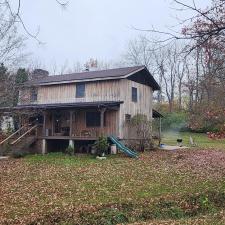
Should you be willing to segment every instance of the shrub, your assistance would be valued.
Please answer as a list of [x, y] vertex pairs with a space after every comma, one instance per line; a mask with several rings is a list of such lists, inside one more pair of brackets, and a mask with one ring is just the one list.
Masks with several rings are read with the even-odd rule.
[[71, 156], [74, 155], [74, 148], [73, 147], [69, 145], [66, 149], [65, 151], [65, 155], [66, 154]]
[[225, 108], [219, 108], [212, 104], [210, 105], [202, 105], [198, 107], [196, 107], [195, 111], [190, 114], [189, 117], [189, 126], [192, 131], [204, 133], [210, 132], [213, 133], [217, 133], [221, 135], [225, 134]]
[[131, 147], [134, 147], [134, 149], [138, 149], [139, 151], [143, 151], [146, 149], [151, 149], [153, 145], [152, 144], [152, 122], [149, 120], [148, 119], [146, 115], [140, 114], [135, 114], [128, 123], [129, 132], [128, 137], [129, 140], [127, 144]]
[[14, 150], [13, 152], [12, 150], [11, 157], [16, 158], [22, 158], [26, 156], [27, 154], [27, 153], [20, 150]]
[[170, 113], [166, 113], [162, 114], [165, 116], [162, 119], [162, 130], [166, 131], [167, 130], [184, 131], [186, 131], [188, 129], [187, 122], [187, 114], [183, 112], [174, 112]]
[[98, 140], [94, 143], [95, 148], [96, 147], [98, 155], [102, 156], [102, 155], [106, 153], [109, 146], [108, 141], [107, 143], [107, 138], [103, 136], [100, 136]]
[[2, 147], [1, 145], [0, 154], [0, 155], [4, 156], [9, 155], [11, 151], [11, 147], [9, 143], [5, 143]]

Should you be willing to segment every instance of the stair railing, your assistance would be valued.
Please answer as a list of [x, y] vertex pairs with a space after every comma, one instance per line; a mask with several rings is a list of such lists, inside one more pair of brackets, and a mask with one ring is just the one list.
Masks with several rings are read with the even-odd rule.
[[38, 127], [38, 125], [36, 125], [32, 127], [22, 135], [21, 136], [11, 143], [11, 145], [13, 145], [20, 141], [20, 140], [32, 131]]
[[0, 145], [4, 144], [6, 142], [10, 139], [12, 138], [18, 133], [26, 127], [28, 126], [26, 125], [24, 126], [23, 126], [15, 132], [9, 136], [1, 142], [0, 141]]

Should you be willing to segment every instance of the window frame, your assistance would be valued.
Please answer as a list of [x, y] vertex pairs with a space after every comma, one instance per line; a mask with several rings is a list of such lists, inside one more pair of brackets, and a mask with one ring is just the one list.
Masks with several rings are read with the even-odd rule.
[[[76, 90], [75, 97], [78, 98], [84, 98], [85, 97], [86, 87], [85, 83], [76, 83]], [[82, 87], [84, 88], [80, 90], [78, 87]], [[80, 93], [82, 90], [82, 94]]]
[[[85, 114], [85, 118], [86, 122], [85, 120], [86, 126], [86, 128], [97, 127], [101, 127], [101, 113], [97, 111], [87, 111]], [[99, 123], [89, 124], [88, 123], [88, 117], [87, 119], [88, 115], [94, 117], [93, 114], [98, 115], [99, 115], [99, 116], [98, 120], [100, 121], [96, 121]], [[92, 120], [95, 121], [97, 120]]]
[[131, 114], [125, 114], [125, 122], [127, 123], [131, 122]]
[[38, 89], [36, 88], [31, 88], [30, 93], [30, 98], [31, 102], [37, 102], [38, 98]]
[[[95, 127], [96, 128], [100, 128], [101, 127], [101, 112], [97, 111], [86, 111], [85, 114], [85, 122], [86, 128], [91, 128]], [[99, 124], [100, 124], [98, 127], [97, 125], [89, 126], [87, 124], [87, 113], [99, 113], [100, 117], [99, 120], [100, 118]], [[104, 114], [104, 119], [103, 124], [104, 122], [103, 126], [106, 127], [107, 125], [107, 124], [106, 120], [107, 122], [106, 117], [106, 111]]]
[[138, 92], [136, 87], [132, 87], [131, 94], [132, 102], [137, 102], [138, 100]]

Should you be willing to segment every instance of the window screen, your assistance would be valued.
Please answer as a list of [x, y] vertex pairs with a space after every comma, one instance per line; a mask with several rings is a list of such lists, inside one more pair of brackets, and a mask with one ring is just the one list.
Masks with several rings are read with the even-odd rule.
[[76, 98], [81, 98], [85, 96], [85, 84], [83, 83], [79, 83], [77, 84], [76, 85]]
[[101, 117], [100, 112], [86, 112], [86, 127], [100, 127], [100, 122], [101, 124], [100, 120], [101, 122]]
[[133, 87], [132, 88], [132, 100], [133, 102], [137, 102], [137, 88]]
[[126, 122], [130, 122], [131, 120], [131, 115], [129, 114], [125, 114], [125, 120]]
[[33, 102], [37, 101], [37, 89], [36, 88], [32, 88], [31, 91], [31, 101]]

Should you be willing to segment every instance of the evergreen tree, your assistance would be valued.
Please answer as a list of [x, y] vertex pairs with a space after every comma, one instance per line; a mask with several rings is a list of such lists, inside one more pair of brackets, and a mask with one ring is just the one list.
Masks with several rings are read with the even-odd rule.
[[27, 81], [28, 81], [28, 74], [26, 70], [27, 69], [21, 68], [19, 68], [16, 74], [15, 83], [17, 84], [21, 84]]
[[8, 70], [4, 65], [2, 62], [0, 65], [0, 106], [8, 106], [8, 91], [9, 83], [8, 85], [9, 73], [6, 71]]
[[25, 68], [19, 68], [17, 71], [16, 75], [15, 76], [15, 83], [14, 92], [13, 101], [13, 105], [16, 106], [18, 102], [19, 93], [18, 86], [19, 85], [27, 81], [28, 81], [28, 73]]

